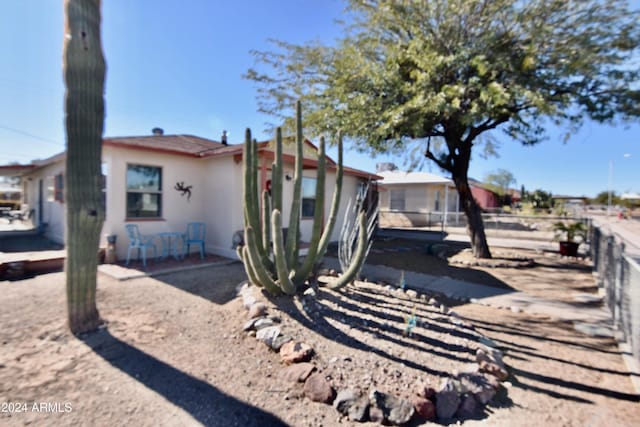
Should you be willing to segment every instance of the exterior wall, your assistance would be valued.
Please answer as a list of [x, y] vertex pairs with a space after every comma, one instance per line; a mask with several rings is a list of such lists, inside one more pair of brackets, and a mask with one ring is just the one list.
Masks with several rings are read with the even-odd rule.
[[[125, 259], [129, 243], [125, 224], [138, 224], [140, 231], [143, 235], [151, 235], [167, 231], [185, 231], [188, 222], [204, 222], [207, 228], [206, 241], [206, 251], [232, 258], [237, 258], [232, 243], [233, 233], [243, 229], [242, 164], [235, 161], [233, 156], [200, 159], [155, 152], [114, 147], [103, 147], [103, 172], [106, 176], [106, 218], [101, 234], [101, 246], [106, 246], [106, 236], [112, 234], [117, 235], [116, 254], [118, 259]], [[126, 177], [128, 164], [162, 167], [162, 201], [161, 218], [126, 218]], [[64, 243], [64, 204], [47, 200], [47, 187], [53, 184], [53, 176], [64, 171], [64, 160], [35, 171], [30, 180], [25, 180], [25, 191], [31, 208], [38, 209], [38, 181], [43, 178], [43, 222], [48, 222], [47, 237], [59, 243]], [[346, 174], [343, 179], [342, 197], [334, 230], [332, 234], [332, 241], [337, 240], [345, 217], [348, 200], [356, 196], [360, 179]], [[293, 193], [293, 181], [283, 180], [283, 223], [288, 224]], [[335, 171], [327, 171], [325, 188], [325, 222], [328, 217], [335, 187]], [[311, 235], [312, 219], [303, 219], [301, 223], [301, 239], [309, 242]], [[178, 182], [193, 186], [190, 201], [173, 187]], [[316, 169], [305, 169], [303, 175], [316, 178]], [[293, 175], [293, 165], [285, 163], [284, 172]], [[161, 242], [155, 238], [156, 249], [161, 252]], [[266, 179], [271, 179], [270, 163]], [[41, 213], [36, 212], [34, 224]]]
[[[187, 222], [205, 222], [205, 201], [210, 191], [205, 184], [205, 164], [199, 159], [147, 151], [105, 147], [103, 151], [103, 161], [105, 165], [107, 178], [106, 193], [106, 217], [102, 233], [101, 245], [106, 245], [105, 235], [114, 234], [118, 236], [116, 246], [118, 259], [125, 259], [129, 244], [125, 224], [138, 224], [141, 234], [146, 235], [169, 231], [186, 231]], [[126, 219], [126, 176], [128, 164], [162, 167], [162, 206], [160, 219]], [[192, 185], [192, 196], [189, 200], [173, 187], [178, 182], [182, 182], [186, 185]], [[155, 238], [157, 250], [161, 251], [161, 242]]]
[[[65, 164], [63, 160], [35, 170], [23, 179], [25, 203], [29, 206], [29, 209], [34, 209], [34, 214], [32, 218], [33, 224], [37, 226], [46, 223], [45, 236], [52, 241], [59, 243], [64, 243], [65, 231], [65, 204], [59, 201], [54, 201], [53, 196], [54, 176], [64, 172]], [[40, 192], [40, 182], [42, 182], [42, 191]]]
[[236, 164], [232, 157], [223, 157], [221, 158], [213, 158], [206, 161], [204, 172], [203, 192], [205, 192], [204, 203], [203, 219], [207, 226], [207, 233], [206, 244], [208, 252], [232, 258], [236, 258], [235, 248], [232, 248], [232, 238], [235, 231], [243, 229], [243, 211], [242, 190], [243, 184], [241, 163]]
[[498, 207], [498, 199], [496, 194], [490, 191], [480, 187], [475, 186], [471, 186], [471, 191], [474, 198], [482, 210], [483, 209], [489, 209]]
[[[454, 187], [450, 186], [447, 191], [444, 184], [400, 184], [386, 185], [382, 184], [383, 189], [380, 193], [381, 225], [383, 227], [404, 226], [402, 227], [424, 226], [428, 226], [435, 222], [440, 221], [442, 217], [441, 213], [445, 212], [445, 203], [447, 203], [446, 210], [449, 214], [459, 210], [458, 200], [458, 194]], [[398, 210], [394, 210], [390, 209], [391, 203], [391, 190], [400, 189], [405, 191], [405, 204], [404, 209]], [[436, 202], [439, 192], [439, 203]], [[433, 213], [440, 213], [437, 215], [430, 215]]]

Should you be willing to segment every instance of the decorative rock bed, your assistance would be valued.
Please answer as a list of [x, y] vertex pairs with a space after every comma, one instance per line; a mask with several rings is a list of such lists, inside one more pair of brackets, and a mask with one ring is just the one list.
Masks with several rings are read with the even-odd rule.
[[[244, 282], [239, 288], [239, 294], [250, 319], [243, 327], [244, 331], [266, 345], [273, 351], [279, 353], [281, 361], [285, 367], [279, 374], [280, 378], [292, 383], [303, 383], [303, 396], [312, 401], [332, 405], [340, 415], [354, 422], [372, 421], [383, 424], [402, 425], [414, 418], [449, 422], [455, 419], [462, 420], [477, 416], [495, 395], [509, 375], [502, 359], [503, 355], [491, 340], [477, 334], [479, 347], [476, 351], [475, 362], [460, 370], [454, 370], [449, 377], [443, 377], [437, 390], [424, 383], [415, 389], [412, 399], [406, 399], [383, 391], [367, 382], [358, 390], [347, 388], [335, 389], [330, 380], [311, 359], [317, 355], [312, 347], [285, 333], [281, 326], [281, 319], [277, 316], [269, 316], [266, 304], [258, 299], [259, 289]], [[456, 313], [433, 298], [418, 294], [414, 289], [406, 292], [409, 297], [440, 308], [442, 312], [449, 316], [450, 322], [473, 329], [471, 325], [458, 318]], [[314, 310], [309, 307], [317, 296], [315, 291], [309, 290], [301, 297], [304, 310]], [[361, 391], [369, 389], [368, 393]]]

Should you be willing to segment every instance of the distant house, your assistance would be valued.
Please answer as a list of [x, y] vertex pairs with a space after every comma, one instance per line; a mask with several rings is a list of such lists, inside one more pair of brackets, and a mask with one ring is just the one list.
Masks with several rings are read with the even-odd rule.
[[472, 195], [478, 204], [480, 208], [484, 211], [495, 209], [500, 207], [500, 196], [494, 191], [489, 188], [483, 183], [479, 181], [473, 179], [469, 179], [469, 183], [471, 188]]
[[437, 175], [425, 172], [406, 172], [394, 170], [384, 170], [376, 173], [384, 179], [379, 183], [380, 191], [379, 198], [380, 212], [380, 223], [381, 227], [400, 226], [427, 226], [454, 221], [458, 221], [460, 210], [459, 198], [455, 186], [451, 180]]
[[[138, 224], [141, 232], [148, 235], [168, 231], [185, 231], [188, 222], [204, 222], [207, 228], [206, 251], [228, 257], [236, 257], [232, 244], [233, 233], [243, 228], [242, 184], [242, 145], [231, 145], [191, 135], [163, 135], [161, 129], [155, 129], [154, 135], [130, 137], [104, 138], [102, 153], [103, 188], [106, 210], [106, 218], [102, 232], [102, 245], [107, 234], [117, 234], [117, 258], [125, 258], [128, 245], [125, 229], [126, 224]], [[24, 202], [35, 210], [35, 225], [47, 223], [46, 236], [57, 242], [64, 243], [65, 227], [64, 201], [65, 152], [47, 159], [33, 162], [12, 174], [23, 176]], [[301, 238], [306, 241], [310, 238], [317, 171], [317, 148], [307, 139], [304, 146], [303, 199]], [[292, 182], [294, 153], [293, 140], [287, 139], [284, 144], [283, 223], [288, 221], [293, 186]], [[343, 200], [354, 197], [366, 182], [379, 179], [377, 175], [346, 167], [343, 185]], [[269, 188], [274, 142], [266, 141], [258, 144], [259, 180], [262, 189]], [[327, 218], [335, 183], [335, 162], [327, 157], [325, 216]], [[347, 203], [341, 203], [337, 224], [332, 238], [337, 239]], [[0, 166], [0, 174], [10, 174], [7, 166]]]

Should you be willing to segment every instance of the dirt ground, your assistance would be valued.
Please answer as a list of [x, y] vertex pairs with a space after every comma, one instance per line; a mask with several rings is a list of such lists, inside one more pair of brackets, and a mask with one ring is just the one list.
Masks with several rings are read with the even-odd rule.
[[[284, 381], [279, 356], [241, 330], [247, 316], [235, 288], [245, 277], [241, 264], [233, 264], [120, 282], [101, 274], [99, 281], [97, 303], [106, 327], [79, 339], [65, 330], [64, 273], [52, 273], [21, 281], [0, 282], [0, 425], [111, 425], [314, 426], [375, 425], [350, 423], [329, 406], [302, 398], [301, 386]], [[462, 319], [475, 326], [475, 333], [453, 324], [435, 306], [380, 285], [361, 282], [339, 293], [320, 288], [317, 298], [302, 305], [302, 299], [264, 299], [271, 313], [280, 318], [283, 331], [311, 345], [316, 352], [312, 361], [335, 388], [350, 387], [365, 391], [374, 388], [406, 397], [412, 396], [419, 384], [439, 385], [440, 380], [472, 361], [479, 333], [491, 339], [503, 350], [511, 376], [481, 416], [463, 421], [463, 425], [520, 426], [631, 426], [640, 423], [640, 404], [617, 346], [611, 338], [590, 337], [575, 331], [572, 325], [542, 316], [471, 304], [453, 307]], [[551, 298], [569, 299], [573, 293], [595, 292], [588, 260], [569, 260], [543, 253], [516, 251], [503, 257], [534, 259], [533, 265], [526, 268], [467, 267], [446, 262], [416, 249], [386, 252], [381, 247], [383, 259], [420, 267], [431, 274], [443, 274], [482, 284], [511, 288]], [[406, 317], [414, 311], [420, 320], [411, 338], [403, 336]], [[404, 248], [410, 243], [394, 243]]]

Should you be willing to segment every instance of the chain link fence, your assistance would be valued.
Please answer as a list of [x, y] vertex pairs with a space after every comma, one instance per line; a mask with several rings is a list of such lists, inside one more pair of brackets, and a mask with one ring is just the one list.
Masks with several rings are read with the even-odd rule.
[[613, 325], [621, 335], [622, 340], [630, 347], [632, 355], [636, 362], [640, 364], [640, 265], [631, 257], [625, 253], [625, 244], [621, 239], [612, 233], [600, 227], [593, 227], [591, 231], [591, 253], [593, 261], [596, 281], [599, 288], [604, 291], [605, 301], [613, 316]]

